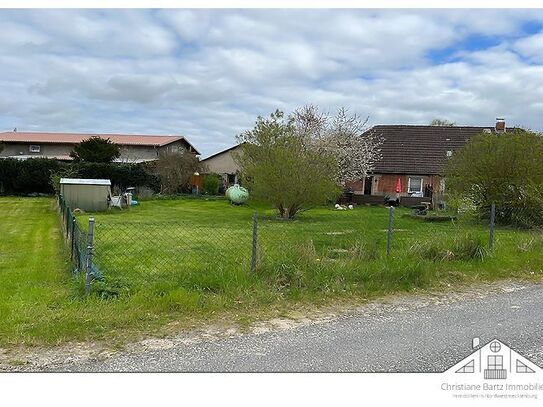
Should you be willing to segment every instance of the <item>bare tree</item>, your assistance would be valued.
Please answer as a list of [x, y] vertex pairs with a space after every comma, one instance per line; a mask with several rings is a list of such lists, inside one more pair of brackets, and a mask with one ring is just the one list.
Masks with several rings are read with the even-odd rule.
[[441, 119], [437, 118], [435, 119], [433, 119], [430, 123], [431, 126], [454, 127], [453, 126], [457, 125], [453, 122], [449, 121], [445, 119]]
[[201, 171], [201, 165], [197, 157], [193, 154], [185, 150], [171, 152], [163, 152], [159, 154], [159, 158], [156, 164], [156, 172], [160, 179], [161, 183], [161, 193], [175, 193], [189, 187], [190, 181], [195, 172]]

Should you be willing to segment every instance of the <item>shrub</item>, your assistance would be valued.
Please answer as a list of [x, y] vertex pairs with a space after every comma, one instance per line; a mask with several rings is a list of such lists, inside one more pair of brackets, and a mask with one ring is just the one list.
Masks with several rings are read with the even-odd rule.
[[51, 175], [50, 176], [50, 183], [56, 193], [59, 194], [60, 192], [60, 178], [77, 178], [78, 174], [78, 168], [74, 166], [64, 166], [59, 169], [50, 171]]
[[317, 146], [318, 135], [303, 130], [303, 126], [292, 117], [285, 118], [283, 112], [277, 111], [267, 119], [259, 117], [254, 128], [238, 136], [240, 150], [234, 157], [240, 166], [244, 184], [251, 192], [253, 198], [274, 205], [283, 219], [292, 219], [300, 211], [316, 205], [324, 204], [329, 200], [335, 200], [341, 191], [337, 184], [338, 164], [334, 154]]
[[463, 198], [474, 207], [479, 218], [488, 219], [492, 202], [496, 204], [496, 220], [499, 224], [530, 228], [543, 225], [543, 167], [541, 163], [543, 159], [543, 137], [539, 134], [522, 130], [515, 130], [502, 134], [481, 134], [470, 139], [462, 149], [453, 155], [448, 164], [445, 173], [449, 191]]
[[56, 160], [37, 158], [28, 160], [6, 159], [0, 160], [0, 192], [7, 194], [16, 194], [39, 193], [52, 194], [54, 190], [50, 180], [50, 175], [52, 171], [57, 171], [64, 165]]
[[78, 165], [78, 176], [82, 178], [95, 178], [110, 179], [113, 187], [117, 187], [122, 190], [127, 187], [145, 186], [157, 191], [159, 190], [159, 181], [157, 177], [146, 170], [142, 164], [112, 163], [82, 163]]
[[202, 164], [195, 155], [185, 150], [174, 152], [164, 152], [160, 154], [157, 162], [155, 163], [154, 170], [160, 184], [160, 192], [168, 194], [174, 194], [191, 188], [190, 182], [194, 174], [202, 170]]
[[218, 193], [220, 181], [219, 176], [216, 174], [209, 174], [204, 177], [203, 182], [203, 187], [205, 194], [210, 195], [217, 195]]

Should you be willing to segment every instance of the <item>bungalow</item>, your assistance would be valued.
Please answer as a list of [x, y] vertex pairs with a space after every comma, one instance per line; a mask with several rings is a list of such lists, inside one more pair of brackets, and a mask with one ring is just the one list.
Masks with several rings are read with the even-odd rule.
[[505, 132], [505, 122], [500, 118], [494, 127], [456, 126], [404, 125], [378, 125], [369, 130], [374, 132], [384, 139], [381, 149], [382, 157], [376, 164], [374, 169], [370, 175], [364, 179], [348, 183], [355, 195], [354, 200], [358, 203], [380, 203], [387, 194], [395, 199], [398, 188], [401, 199], [409, 203], [424, 200], [440, 199], [445, 191], [445, 183], [443, 177], [444, 167], [447, 161], [457, 150], [461, 149], [470, 137], [485, 132]]
[[[495, 126], [484, 127], [470, 126], [394, 125], [376, 125], [365, 133], [373, 132], [383, 138], [381, 149], [382, 157], [376, 164], [374, 170], [364, 179], [347, 183], [354, 193], [353, 201], [357, 203], [383, 203], [385, 196], [396, 197], [398, 188], [402, 203], [407, 205], [416, 204], [422, 201], [433, 201], [434, 205], [442, 201], [446, 186], [443, 177], [444, 167], [449, 157], [462, 148], [469, 138], [482, 133], [506, 133], [505, 123], [504, 119], [497, 119]], [[222, 175], [225, 187], [238, 181], [239, 168], [233, 158], [233, 153], [239, 151], [239, 144], [214, 154], [201, 161], [207, 165], [209, 172], [217, 173]]]
[[70, 153], [76, 144], [90, 137], [108, 138], [120, 146], [121, 156], [115, 161], [136, 163], [156, 160], [161, 151], [177, 151], [184, 149], [197, 155], [201, 153], [182, 136], [171, 136], [107, 134], [99, 134], [35, 132], [27, 132], [13, 131], [0, 133], [0, 142], [4, 147], [0, 153], [0, 158], [15, 158], [19, 159], [40, 158], [49, 158], [61, 160], [71, 160]]

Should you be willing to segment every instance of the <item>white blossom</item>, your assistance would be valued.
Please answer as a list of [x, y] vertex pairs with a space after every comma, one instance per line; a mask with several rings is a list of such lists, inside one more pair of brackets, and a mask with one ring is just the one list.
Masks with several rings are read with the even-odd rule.
[[299, 136], [305, 138], [308, 143], [313, 143], [315, 148], [334, 153], [338, 163], [338, 169], [337, 180], [342, 184], [348, 181], [355, 181], [365, 178], [374, 168], [377, 161], [381, 159], [381, 147], [384, 139], [372, 130], [367, 129], [367, 119], [363, 120], [357, 115], [349, 115], [347, 109], [341, 107], [335, 116], [331, 117], [319, 111], [315, 106], [309, 105], [297, 110], [293, 115], [294, 124]]

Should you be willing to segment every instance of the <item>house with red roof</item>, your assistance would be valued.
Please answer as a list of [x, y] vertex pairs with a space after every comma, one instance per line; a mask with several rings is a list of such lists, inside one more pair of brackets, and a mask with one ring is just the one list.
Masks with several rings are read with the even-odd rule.
[[71, 160], [70, 153], [75, 145], [91, 137], [97, 137], [109, 139], [120, 147], [121, 155], [116, 161], [134, 163], [152, 161], [157, 159], [160, 152], [185, 150], [199, 156], [199, 152], [184, 136], [168, 135], [139, 135], [117, 134], [77, 133], [35, 132], [11, 131], [0, 133], [0, 143], [4, 146], [0, 154], [0, 158], [14, 158], [18, 159], [47, 158], [67, 161]]

